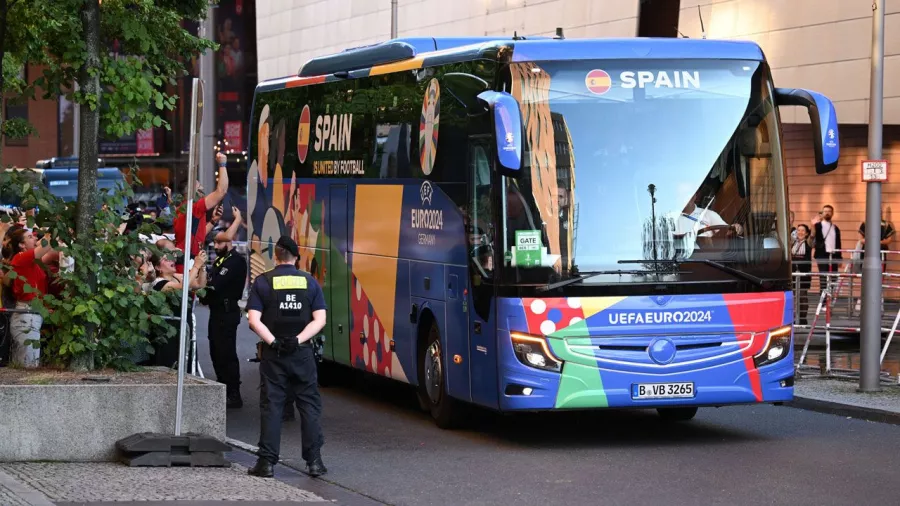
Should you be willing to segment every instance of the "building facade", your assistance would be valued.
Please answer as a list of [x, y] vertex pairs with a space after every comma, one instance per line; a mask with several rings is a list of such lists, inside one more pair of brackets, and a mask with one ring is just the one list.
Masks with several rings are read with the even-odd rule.
[[[860, 161], [867, 158], [868, 118], [872, 29], [872, 3], [864, 1], [825, 0], [398, 0], [398, 37], [431, 36], [554, 35], [557, 27], [562, 27], [567, 38], [650, 37], [679, 37], [752, 40], [764, 48], [777, 86], [812, 88], [834, 99], [840, 121], [842, 156], [838, 170], [824, 176], [815, 175], [810, 127], [804, 109], [782, 108], [791, 209], [795, 212], [795, 224], [808, 223], [825, 203], [835, 207], [835, 221], [843, 231], [843, 248], [854, 248], [857, 238], [856, 231], [865, 215], [865, 185], [861, 181]], [[296, 74], [302, 64], [311, 58], [391, 38], [391, 0], [257, 0], [258, 71], [260, 80]], [[884, 158], [900, 164], [900, 54], [900, 38], [891, 35], [900, 26], [900, 0], [887, 0], [884, 107]], [[900, 220], [900, 182], [895, 178], [883, 186], [885, 218]], [[900, 249], [899, 241], [891, 249]]]

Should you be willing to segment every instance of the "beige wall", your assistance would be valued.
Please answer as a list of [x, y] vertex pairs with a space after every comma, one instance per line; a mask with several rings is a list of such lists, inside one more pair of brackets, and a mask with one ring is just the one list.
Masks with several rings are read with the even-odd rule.
[[[755, 40], [764, 50], [772, 68], [776, 85], [782, 87], [807, 87], [823, 93], [834, 100], [840, 123], [867, 124], [868, 118], [872, 29], [872, 0], [681, 0], [679, 31], [690, 37], [701, 37], [698, 8], [699, 4], [708, 38]], [[886, 0], [884, 124], [900, 124], [900, 10], [900, 0]], [[809, 122], [804, 111], [798, 108], [784, 108], [783, 115], [784, 122]]]
[[[632, 37], [637, 33], [638, 0], [398, 0], [398, 35], [402, 37], [425, 36], [465, 36], [510, 35], [515, 31], [522, 35], [553, 35], [557, 27], [563, 27], [568, 38], [599, 37]], [[302, 64], [313, 57], [338, 52], [347, 48], [389, 40], [391, 23], [390, 0], [257, 0], [257, 19], [259, 74], [261, 80], [296, 74]]]

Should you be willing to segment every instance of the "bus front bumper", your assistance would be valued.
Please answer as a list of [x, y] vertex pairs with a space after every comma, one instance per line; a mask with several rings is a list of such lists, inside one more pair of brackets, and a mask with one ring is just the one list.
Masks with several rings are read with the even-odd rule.
[[[500, 411], [537, 411], [562, 409], [647, 408], [701, 406], [720, 406], [755, 403], [775, 403], [788, 402], [793, 399], [794, 372], [792, 354], [781, 360], [757, 369], [745, 359], [693, 371], [670, 374], [639, 373], [632, 371], [625, 372], [565, 362], [561, 373], [538, 370], [516, 363], [506, 364], [501, 368], [500, 385]], [[664, 398], [646, 398], [655, 387]], [[638, 391], [643, 384], [645, 397], [641, 398]], [[665, 398], [668, 394], [682, 397]]]

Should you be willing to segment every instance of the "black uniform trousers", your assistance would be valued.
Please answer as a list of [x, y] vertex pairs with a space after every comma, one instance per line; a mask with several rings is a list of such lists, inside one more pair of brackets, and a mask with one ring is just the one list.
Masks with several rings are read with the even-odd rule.
[[295, 395], [301, 419], [302, 457], [306, 462], [311, 462], [320, 456], [320, 450], [325, 442], [320, 423], [322, 405], [317, 383], [317, 365], [311, 344], [307, 342], [292, 351], [278, 353], [269, 346], [263, 346], [262, 359], [260, 363], [260, 375], [267, 398], [262, 410], [261, 430], [258, 455], [274, 465], [279, 460], [282, 414], [291, 392]]
[[236, 348], [237, 329], [241, 320], [241, 313], [238, 307], [233, 311], [227, 311], [211, 307], [209, 315], [208, 332], [210, 355], [217, 381], [225, 384], [229, 395], [240, 393], [240, 364]]
[[[286, 394], [287, 399], [283, 413], [283, 420], [290, 421], [294, 420], [294, 405], [296, 404], [297, 411], [300, 411], [300, 403], [292, 391], [288, 390]], [[261, 379], [259, 388], [260, 408], [260, 413], [264, 412], [267, 408], [268, 404], [268, 398], [265, 381]]]

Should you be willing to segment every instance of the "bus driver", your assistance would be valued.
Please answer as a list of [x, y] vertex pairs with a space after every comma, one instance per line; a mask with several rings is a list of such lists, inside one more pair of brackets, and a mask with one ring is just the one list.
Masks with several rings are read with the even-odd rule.
[[705, 243], [710, 244], [713, 236], [720, 236], [721, 231], [725, 231], [726, 237], [742, 236], [743, 232], [741, 225], [737, 223], [730, 225], [716, 212], [709, 208], [716, 197], [709, 198], [704, 208], [697, 205], [701, 197], [701, 190], [698, 189], [675, 221], [676, 225], [674, 236], [677, 249], [683, 252], [683, 257], [690, 257], [695, 249], [701, 249], [697, 242], [700, 237], [706, 239]]

